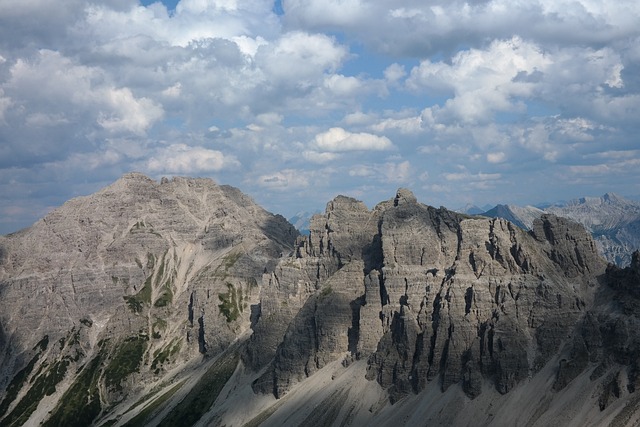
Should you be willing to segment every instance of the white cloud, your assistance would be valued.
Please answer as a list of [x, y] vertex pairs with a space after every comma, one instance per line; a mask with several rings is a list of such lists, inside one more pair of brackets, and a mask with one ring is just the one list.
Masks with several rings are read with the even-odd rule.
[[319, 164], [323, 164], [327, 163], [332, 162], [339, 158], [339, 154], [331, 152], [320, 152], [312, 150], [305, 150], [303, 153], [303, 158], [313, 163]]
[[409, 161], [398, 162], [400, 163], [389, 162], [385, 163], [383, 171], [388, 181], [394, 183], [404, 183], [408, 182], [411, 178], [412, 174], [412, 167]]
[[387, 81], [391, 83], [395, 83], [406, 76], [406, 72], [404, 66], [394, 63], [387, 67], [384, 71], [384, 76]]
[[[107, 75], [100, 69], [77, 64], [57, 52], [41, 49], [33, 61], [18, 59], [11, 69], [11, 76], [4, 89], [14, 94], [12, 98], [22, 114], [27, 113], [26, 120], [32, 125], [49, 125], [54, 121], [58, 123], [67, 122], [75, 122], [89, 118], [109, 132], [128, 132], [138, 135], [143, 135], [153, 123], [162, 118], [164, 112], [161, 106], [152, 100], [142, 97], [135, 97], [130, 88], [119, 88], [108, 82]], [[44, 120], [45, 116], [51, 119]]]
[[561, 0], [557, 1], [539, 0], [516, 2], [505, 0], [493, 0], [469, 2], [452, 1], [420, 2], [412, 0], [365, 2], [353, 0], [345, 2], [318, 0], [286, 0], [282, 3], [286, 13], [286, 22], [293, 28], [312, 28], [316, 30], [340, 30], [365, 43], [374, 50], [397, 55], [428, 55], [462, 45], [478, 46], [488, 39], [504, 39], [518, 33], [529, 40], [581, 45], [610, 43], [616, 40], [624, 40], [637, 33], [637, 23], [640, 16], [640, 6], [633, 0], [596, 2], [588, 0]]
[[491, 153], [487, 153], [487, 161], [490, 163], [501, 163], [505, 161], [506, 160], [506, 156], [504, 152], [493, 152]]
[[418, 134], [424, 131], [422, 116], [412, 116], [414, 117], [398, 118], [386, 118], [377, 123], [372, 126], [372, 129], [377, 132], [383, 132], [391, 130], [398, 130], [402, 133], [407, 134]]
[[360, 80], [356, 77], [350, 76], [349, 77], [337, 74], [333, 74], [325, 79], [324, 86], [337, 96], [351, 96], [358, 92], [362, 88], [362, 84]]
[[[280, 210], [297, 203], [323, 203], [337, 193], [360, 194], [374, 205], [399, 184], [410, 186], [429, 176], [422, 190], [437, 204], [447, 200], [501, 197], [533, 193], [527, 204], [546, 198], [570, 198], [582, 194], [576, 183], [587, 183], [625, 194], [640, 194], [639, 174], [634, 170], [640, 109], [640, 2], [629, 0], [444, 1], [283, 0], [284, 16], [275, 15], [271, 0], [182, 0], [171, 14], [160, 1], [146, 7], [136, 0], [99, 2], [26, 0], [0, 0], [0, 200], [3, 206], [30, 206], [17, 200], [38, 200], [38, 206], [53, 206], [73, 195], [93, 191], [128, 170], [206, 175], [225, 170], [224, 179]], [[542, 176], [561, 180], [562, 185], [539, 191]], [[626, 167], [626, 176], [614, 173], [616, 167]]]
[[152, 173], [195, 174], [207, 172], [216, 172], [226, 169], [235, 168], [241, 166], [236, 158], [232, 156], [226, 155], [219, 151], [207, 149], [202, 147], [191, 147], [185, 144], [174, 144], [159, 150], [146, 162], [146, 170]]
[[79, 32], [90, 32], [94, 38], [101, 40], [124, 39], [142, 35], [175, 46], [186, 47], [191, 43], [214, 38], [220, 38], [237, 42], [246, 53], [255, 52], [256, 48], [263, 43], [266, 38], [278, 31], [278, 23], [271, 9], [272, 3], [264, 0], [252, 1], [219, 1], [183, 0], [178, 3], [173, 16], [169, 16], [167, 9], [157, 3], [148, 7], [134, 5], [127, 8], [115, 9], [107, 4], [89, 4], [86, 8], [86, 20], [73, 28]]
[[107, 88], [102, 95], [104, 104], [109, 107], [107, 112], [100, 111], [97, 121], [102, 127], [112, 132], [131, 132], [138, 135], [144, 135], [146, 131], [153, 123], [161, 118], [163, 114], [163, 109], [152, 101], [146, 98], [142, 98], [136, 99], [129, 88]]
[[361, 151], [378, 151], [389, 150], [393, 148], [393, 144], [387, 137], [374, 135], [367, 133], [352, 133], [338, 127], [334, 127], [325, 132], [316, 135], [312, 145], [321, 151], [332, 152]]
[[324, 81], [324, 73], [335, 71], [347, 57], [347, 50], [335, 42], [334, 38], [321, 34], [310, 34], [303, 32], [293, 32], [285, 34], [274, 43], [260, 47], [256, 56], [256, 60], [263, 67], [263, 71], [271, 81], [279, 82], [284, 81], [291, 84], [306, 85], [310, 84], [312, 80]]
[[285, 191], [303, 189], [309, 187], [309, 181], [305, 171], [286, 169], [281, 171], [273, 173], [262, 175], [258, 178], [256, 183], [260, 187], [277, 191]]
[[407, 82], [407, 87], [411, 90], [433, 90], [453, 93], [453, 97], [447, 100], [443, 109], [438, 111], [438, 116], [452, 116], [450, 120], [461, 120], [467, 122], [484, 122], [492, 119], [494, 112], [520, 110], [524, 107], [516, 103], [514, 99], [531, 97], [534, 93], [535, 85], [530, 77], [542, 75], [552, 61], [535, 45], [524, 41], [517, 36], [509, 40], [495, 41], [485, 50], [472, 49], [458, 53], [452, 59], [451, 63], [423, 61], [419, 66], [413, 68]]

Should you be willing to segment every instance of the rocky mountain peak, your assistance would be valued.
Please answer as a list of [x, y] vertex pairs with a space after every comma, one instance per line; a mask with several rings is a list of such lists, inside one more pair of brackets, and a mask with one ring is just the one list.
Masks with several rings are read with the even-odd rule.
[[[24, 232], [0, 239], [0, 381], [0, 424], [9, 426], [26, 424], [145, 425], [397, 425], [399, 418], [404, 424], [465, 425], [522, 425], [629, 423], [636, 419], [640, 317], [640, 253], [634, 253], [630, 268], [607, 266], [589, 232], [577, 222], [545, 212], [532, 220], [530, 232], [501, 218], [473, 217], [422, 204], [406, 188], [371, 209], [355, 198], [339, 196], [328, 202], [324, 213], [311, 217], [308, 235], [300, 236], [282, 217], [268, 213], [235, 188], [200, 179], [174, 178], [157, 182], [139, 174], [129, 174], [98, 193], [70, 201]], [[585, 414], [572, 424], [565, 414]]]
[[[57, 406], [48, 407], [58, 425], [68, 424], [76, 412], [68, 412], [64, 405], [77, 386], [85, 390], [82, 399], [90, 399], [76, 409], [88, 416], [87, 423], [101, 412], [92, 412], [96, 401], [111, 404], [161, 378], [171, 368], [202, 354], [218, 354], [251, 325], [251, 304], [256, 302], [262, 274], [274, 268], [279, 256], [292, 251], [298, 233], [284, 218], [269, 213], [235, 188], [217, 185], [211, 179], [172, 178], [157, 182], [141, 174], [131, 173], [93, 195], [71, 200], [22, 232], [2, 239], [0, 278], [0, 340], [9, 344], [0, 355], [0, 386], [13, 390], [0, 405], [7, 417], [1, 423], [7, 424], [28, 419], [35, 407], [21, 407], [21, 399], [45, 398], [45, 390], [29, 388], [28, 383], [8, 383], [16, 372], [28, 367], [27, 377], [35, 384], [48, 381], [47, 397], [55, 392]], [[91, 374], [89, 392], [84, 377], [70, 374], [83, 367], [102, 366]], [[34, 352], [33, 347], [46, 338], [47, 342], [60, 343]]]
[[[289, 326], [272, 332], [281, 339], [273, 351], [274, 358], [267, 372], [254, 385], [254, 390], [282, 397], [297, 383], [312, 375], [332, 360], [343, 358], [346, 365], [355, 360], [368, 360], [367, 378], [387, 389], [393, 402], [410, 392], [420, 392], [432, 381], [439, 381], [443, 390], [459, 382], [470, 397], [477, 397], [482, 391], [482, 383], [490, 379], [499, 392], [506, 393], [545, 364], [558, 348], [592, 297], [596, 281], [591, 276], [604, 273], [605, 263], [597, 253], [592, 239], [579, 224], [549, 215], [538, 220], [531, 235], [504, 220], [473, 218], [418, 203], [409, 191], [400, 190], [391, 203], [382, 203], [370, 212], [352, 199], [336, 198], [325, 215], [315, 216], [310, 234], [294, 259], [282, 260], [263, 288], [261, 306], [273, 307], [271, 300], [296, 301], [296, 311], [281, 317]], [[253, 335], [262, 335], [266, 328], [258, 321]], [[250, 354], [257, 352], [250, 344]], [[253, 344], [265, 343], [256, 339]]]
[[394, 199], [394, 206], [398, 206], [406, 203], [410, 204], [417, 203], [417, 199], [414, 195], [410, 190], [403, 188], [399, 188]]

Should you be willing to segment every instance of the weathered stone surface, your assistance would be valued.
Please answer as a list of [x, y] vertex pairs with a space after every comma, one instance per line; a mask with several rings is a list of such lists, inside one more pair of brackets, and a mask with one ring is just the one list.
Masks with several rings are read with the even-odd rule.
[[[94, 195], [70, 200], [29, 228], [0, 239], [0, 389], [4, 391], [15, 374], [35, 356], [31, 348], [45, 336], [54, 344], [80, 331], [74, 346], [62, 345], [63, 352], [54, 351], [56, 344], [42, 352], [28, 379], [34, 382], [38, 369], [62, 363], [67, 367], [59, 380], [63, 390], [75, 381], [77, 368], [93, 363], [106, 369], [120, 355], [130, 362], [121, 362], [122, 368], [113, 368], [112, 375], [102, 374], [97, 392], [104, 405], [120, 401], [127, 393], [159, 378], [172, 367], [206, 354], [214, 355], [223, 350], [250, 326], [252, 304], [258, 303], [262, 273], [273, 271], [280, 256], [291, 252], [298, 233], [284, 218], [268, 213], [235, 188], [218, 185], [207, 179], [172, 178], [157, 182], [132, 172]], [[30, 388], [25, 384], [6, 409], [11, 411]]]
[[[339, 196], [327, 204], [325, 215], [315, 215], [310, 222], [311, 234], [299, 240], [295, 256], [281, 260], [273, 274], [264, 277], [259, 308], [260, 317], [253, 327], [254, 331], [244, 356], [245, 363], [257, 369], [273, 359], [271, 368], [254, 385], [254, 391], [272, 392], [277, 396], [282, 396], [292, 386], [323, 367], [328, 362], [349, 354], [355, 356], [363, 349], [359, 345], [360, 325], [359, 314], [365, 298], [363, 286], [365, 272], [372, 269], [371, 265], [377, 263], [380, 254], [374, 248], [380, 245], [374, 241], [378, 228], [377, 211], [370, 212], [363, 203], [351, 198]], [[372, 324], [367, 322], [365, 333], [374, 336], [369, 338], [369, 345], [374, 346], [381, 333], [375, 326], [380, 323], [379, 319]]]
[[[279, 263], [310, 262], [323, 267], [316, 276], [308, 298], [288, 327], [275, 353], [274, 362], [263, 379], [274, 383], [262, 388], [281, 396], [332, 358], [369, 358], [367, 378], [376, 380], [387, 389], [393, 402], [409, 392], [420, 392], [429, 381], [437, 379], [443, 390], [459, 382], [470, 397], [481, 394], [483, 378], [492, 379], [498, 392], [506, 393], [545, 365], [567, 339], [593, 297], [597, 275], [604, 272], [605, 262], [598, 254], [592, 238], [580, 225], [548, 214], [537, 220], [531, 235], [502, 219], [473, 218], [420, 204], [408, 190], [401, 189], [392, 201], [381, 203], [372, 212], [354, 199], [339, 197], [328, 204], [326, 215], [313, 217], [310, 237], [302, 241], [296, 257]], [[336, 279], [343, 296], [320, 301], [326, 289], [337, 290]], [[261, 304], [269, 304], [268, 284], [264, 284]]]
[[[591, 375], [591, 381], [600, 381], [604, 390], [600, 400], [602, 411], [609, 404], [612, 392], [616, 398], [622, 393], [634, 393], [639, 384], [638, 377], [640, 365], [640, 252], [636, 251], [632, 254], [631, 265], [623, 269], [610, 264], [603, 279], [606, 286], [600, 289], [594, 304], [579, 323], [573, 340], [565, 351], [566, 357], [561, 360], [554, 388], [560, 390], [569, 384], [572, 380], [591, 366], [598, 366]], [[618, 377], [620, 372], [626, 373], [626, 390], [622, 390]], [[611, 376], [601, 378], [602, 373], [617, 368], [614, 380]]]
[[[589, 234], [579, 224], [550, 215], [540, 216], [529, 233], [504, 220], [467, 216], [423, 205], [406, 188], [371, 210], [353, 198], [340, 196], [328, 203], [324, 214], [312, 217], [309, 236], [299, 237], [287, 222], [262, 210], [236, 189], [216, 185], [208, 180], [164, 179], [159, 183], [132, 173], [96, 195], [73, 200], [29, 229], [0, 239], [0, 424], [32, 423], [68, 424], [70, 416], [87, 424], [124, 424], [143, 412], [145, 398], [164, 401], [164, 391], [182, 383], [193, 391], [199, 375], [215, 380], [210, 389], [223, 387], [205, 367], [217, 364], [219, 353], [232, 362], [226, 371], [230, 377], [239, 353], [242, 364], [201, 424], [242, 425], [280, 412], [271, 425], [280, 425], [294, 415], [301, 421], [320, 420], [330, 410], [329, 422], [344, 425], [383, 420], [382, 425], [395, 425], [400, 418], [429, 423], [548, 425], [549, 418], [564, 411], [551, 396], [603, 414], [591, 419], [630, 419], [639, 400], [633, 397], [640, 380], [640, 254], [635, 254], [630, 268], [607, 267]], [[263, 399], [249, 402], [250, 385], [254, 391], [290, 397], [265, 409]], [[512, 413], [526, 399], [534, 405], [521, 415]], [[187, 402], [181, 389], [168, 402]], [[25, 405], [33, 396], [39, 404], [29, 413]], [[438, 390], [447, 396], [441, 403], [432, 400]], [[461, 404], [474, 414], [455, 413]], [[157, 424], [163, 416], [158, 412], [150, 424]], [[299, 414], [291, 402], [301, 402]]]
[[610, 262], [615, 263], [620, 266], [627, 266], [631, 259], [631, 254], [636, 250], [640, 249], [640, 203], [619, 196], [612, 193], [608, 193], [600, 197], [586, 197], [570, 201], [566, 204], [549, 206], [543, 210], [531, 206], [521, 207], [513, 205], [499, 205], [481, 215], [504, 218], [526, 230], [532, 230], [534, 220], [545, 214], [550, 214], [570, 219], [579, 223], [587, 229], [592, 235], [600, 253]]

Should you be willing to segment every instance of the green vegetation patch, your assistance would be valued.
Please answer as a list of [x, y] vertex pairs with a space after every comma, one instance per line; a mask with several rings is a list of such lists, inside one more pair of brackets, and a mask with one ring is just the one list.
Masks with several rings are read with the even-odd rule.
[[234, 267], [234, 266], [241, 257], [243, 253], [239, 252], [231, 252], [224, 256], [220, 265], [216, 270], [214, 274], [219, 277], [223, 279], [228, 276], [228, 270]]
[[49, 341], [49, 337], [50, 336], [46, 335], [34, 346], [33, 350], [40, 348], [40, 351], [43, 352], [47, 349]]
[[225, 317], [228, 323], [235, 321], [243, 310], [244, 309], [242, 288], [236, 289], [231, 283], [227, 283], [227, 292], [222, 294], [218, 294], [218, 297], [221, 302], [218, 306], [219, 310]]
[[155, 301], [154, 306], [157, 307], [164, 307], [172, 303], [173, 297], [173, 293], [170, 285], [168, 281], [163, 287], [162, 292], [159, 298]]
[[162, 421], [159, 425], [161, 427], [171, 427], [192, 426], [210, 409], [221, 391], [234, 372], [238, 363], [239, 357], [238, 353], [231, 353], [222, 356], [214, 363], [187, 395]]
[[161, 331], [165, 330], [167, 326], [167, 324], [166, 320], [159, 318], [155, 318], [155, 319], [152, 325], [152, 337], [155, 339], [160, 339], [162, 335], [161, 336]]
[[225, 270], [227, 270], [233, 267], [240, 258], [242, 254], [239, 252], [235, 252], [227, 255], [223, 258], [223, 263], [222, 265], [224, 266]]
[[[15, 400], [42, 354], [47, 349], [49, 341], [48, 335], [46, 335], [34, 346], [33, 350], [38, 351], [34, 357], [30, 360], [28, 364], [15, 375], [6, 390], [5, 396], [0, 405], [0, 417], [4, 416], [12, 402]], [[39, 400], [33, 406], [30, 401], [32, 398], [28, 397], [35, 385], [18, 404], [10, 414], [3, 421], [3, 425], [11, 425], [14, 421], [23, 420], [14, 425], [22, 425], [36, 408]], [[47, 363], [43, 363], [38, 373], [39, 374], [43, 367]], [[23, 418], [25, 412], [29, 413]]]
[[120, 391], [122, 390], [122, 381], [134, 372], [139, 372], [139, 368], [142, 362], [143, 357], [147, 347], [148, 336], [144, 335], [138, 335], [126, 339], [120, 346], [116, 348], [112, 357], [104, 372], [105, 385], [110, 389]]
[[7, 388], [5, 397], [0, 404], [0, 417], [2, 417], [6, 412], [10, 405], [16, 398], [40, 357], [40, 352], [31, 359], [29, 363], [14, 376]]
[[323, 288], [320, 293], [320, 298], [324, 298], [331, 294], [333, 291], [331, 287], [332, 286], [327, 286]]
[[152, 276], [149, 276], [146, 280], [142, 289], [136, 294], [132, 296], [125, 296], [123, 297], [132, 312], [139, 313], [143, 311], [144, 304], [151, 304], [152, 280]]
[[153, 354], [154, 358], [151, 365], [151, 369], [155, 371], [156, 375], [160, 371], [159, 366], [170, 360], [174, 356], [180, 351], [181, 347], [181, 343], [179, 338], [175, 338], [166, 346], [160, 349], [155, 350]]
[[102, 349], [99, 354], [84, 367], [74, 382], [64, 394], [50, 417], [43, 425], [44, 427], [80, 425], [90, 425], [96, 417], [100, 414], [101, 410], [100, 397], [98, 387], [100, 372], [99, 368], [103, 357]]

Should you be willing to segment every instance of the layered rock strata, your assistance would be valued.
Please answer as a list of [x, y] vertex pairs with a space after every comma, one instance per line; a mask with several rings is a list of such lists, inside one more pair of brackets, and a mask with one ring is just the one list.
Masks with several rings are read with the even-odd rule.
[[[299, 240], [296, 255], [282, 260], [273, 273], [263, 278], [259, 309], [261, 316], [254, 325], [254, 336], [248, 348], [248, 355], [257, 353], [256, 347], [270, 349], [262, 358], [246, 357], [247, 362], [258, 370], [273, 354], [273, 359], [264, 375], [253, 384], [255, 390], [282, 396], [292, 387], [331, 361], [343, 358], [345, 364], [360, 357], [368, 360], [367, 378], [378, 381], [389, 393], [392, 401], [410, 392], [420, 392], [429, 381], [439, 381], [443, 390], [459, 382], [468, 396], [475, 397], [481, 393], [484, 379], [490, 379], [499, 392], [505, 393], [542, 368], [559, 349], [592, 301], [598, 277], [604, 273], [606, 264], [598, 254], [591, 236], [578, 224], [550, 215], [537, 219], [532, 232], [528, 233], [504, 220], [470, 217], [420, 204], [408, 190], [400, 190], [395, 198], [370, 210], [354, 199], [339, 197], [328, 204], [325, 215], [313, 217], [310, 235]], [[279, 319], [278, 326], [266, 334], [265, 329], [273, 318]]]
[[[73, 414], [88, 423], [104, 414], [104, 407], [120, 402], [132, 392], [158, 380], [173, 367], [219, 353], [250, 327], [251, 305], [258, 301], [259, 283], [264, 272], [273, 270], [279, 257], [290, 252], [298, 233], [284, 218], [268, 213], [235, 188], [218, 185], [207, 179], [172, 178], [156, 182], [140, 174], [127, 175], [94, 195], [71, 200], [30, 227], [0, 240], [0, 388], [0, 415], [3, 425], [22, 424], [34, 413], [40, 400], [49, 400], [53, 423], [66, 423], [55, 414]], [[76, 413], [63, 406], [77, 396]]]

